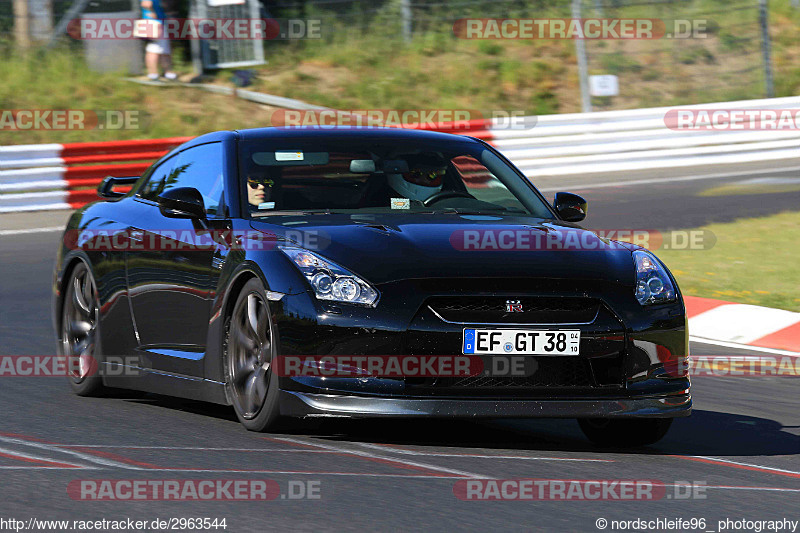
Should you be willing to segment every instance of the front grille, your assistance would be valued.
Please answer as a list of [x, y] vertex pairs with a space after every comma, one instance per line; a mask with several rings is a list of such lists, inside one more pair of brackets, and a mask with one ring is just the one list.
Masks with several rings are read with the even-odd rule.
[[530, 376], [516, 376], [512, 377], [498, 376], [475, 376], [451, 378], [440, 378], [435, 383], [435, 388], [468, 388], [472, 389], [505, 388], [575, 387], [593, 387], [592, 373], [587, 360], [579, 357], [536, 357], [535, 371]]
[[[458, 323], [475, 324], [563, 324], [591, 323], [596, 317], [600, 307], [600, 301], [594, 298], [576, 297], [521, 297], [517, 298], [498, 296], [459, 296], [455, 297], [435, 297], [428, 300], [427, 305], [445, 321]], [[509, 312], [507, 308], [509, 300], [521, 306], [521, 311]]]

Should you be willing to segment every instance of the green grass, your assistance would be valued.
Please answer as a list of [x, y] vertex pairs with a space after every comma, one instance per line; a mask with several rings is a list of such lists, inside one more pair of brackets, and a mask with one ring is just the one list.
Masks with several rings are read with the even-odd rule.
[[709, 250], [656, 250], [657, 255], [666, 263], [675, 276], [684, 294], [784, 309], [800, 312], [800, 266], [797, 262], [798, 243], [800, 239], [800, 212], [789, 212], [762, 218], [744, 219], [729, 223], [708, 225], [703, 228], [716, 235], [716, 243]]
[[271, 113], [269, 108], [235, 98], [211, 94], [194, 89], [175, 87], [147, 87], [124, 80], [124, 73], [96, 73], [89, 69], [78, 51], [67, 48], [19, 53], [8, 47], [0, 46], [0, 53], [5, 57], [0, 63], [0, 100], [3, 110], [40, 109], [110, 110], [137, 111], [142, 119], [138, 129], [108, 130], [93, 129], [83, 130], [0, 130], [0, 145], [24, 144], [50, 142], [104, 141], [137, 138], [153, 138], [196, 135], [215, 130], [269, 125]]
[[493, 110], [512, 110], [527, 113], [555, 113], [574, 108], [578, 101], [577, 77], [569, 71], [574, 69], [574, 57], [563, 58], [565, 43], [555, 42], [533, 44], [526, 42], [465, 41], [440, 33], [418, 36], [408, 45], [395, 37], [375, 32], [358, 38], [329, 43], [302, 43], [268, 47], [269, 65], [260, 70], [255, 90], [286, 96], [340, 109], [470, 109], [490, 117]]

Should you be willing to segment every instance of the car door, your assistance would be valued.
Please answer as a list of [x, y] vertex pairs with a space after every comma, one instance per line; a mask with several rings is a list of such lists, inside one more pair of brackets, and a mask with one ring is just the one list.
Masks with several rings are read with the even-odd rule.
[[[127, 257], [128, 282], [132, 308], [140, 343], [139, 351], [147, 367], [173, 374], [202, 377], [210, 313], [218, 278], [214, 258], [216, 251], [213, 236], [215, 221], [225, 216], [223, 148], [222, 143], [216, 142], [191, 147], [163, 162], [151, 175], [150, 179], [142, 189], [136, 202], [141, 214], [129, 229], [131, 243]], [[203, 196], [208, 220], [169, 217], [160, 211], [157, 200], [161, 193], [176, 187], [195, 187]]]

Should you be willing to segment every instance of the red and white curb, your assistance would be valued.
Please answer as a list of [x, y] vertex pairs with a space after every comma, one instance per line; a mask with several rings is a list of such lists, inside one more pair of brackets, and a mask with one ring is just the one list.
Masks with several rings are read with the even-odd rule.
[[105, 176], [138, 176], [148, 168], [152, 162], [168, 152], [172, 148], [190, 139], [190, 136], [177, 138], [58, 144], [0, 146], [0, 213], [68, 209], [76, 209], [99, 198], [95, 189]]
[[800, 313], [784, 310], [691, 296], [684, 297], [689, 323], [689, 329], [692, 341], [734, 348], [751, 349], [762, 352], [783, 355], [793, 355], [800, 356]]

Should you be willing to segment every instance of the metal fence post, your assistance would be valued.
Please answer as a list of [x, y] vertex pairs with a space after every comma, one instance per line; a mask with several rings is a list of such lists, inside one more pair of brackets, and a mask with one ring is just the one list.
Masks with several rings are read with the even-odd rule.
[[14, 25], [15, 41], [18, 47], [23, 48], [27, 48], [31, 45], [30, 33], [29, 6], [27, 0], [14, 0], [13, 3]]
[[761, 44], [763, 59], [763, 63], [765, 79], [765, 88], [767, 97], [774, 97], [774, 86], [771, 59], [771, 45], [769, 33], [769, 21], [767, 0], [759, 0], [759, 17], [761, 33]]
[[[202, 48], [200, 40], [196, 39], [192, 39], [190, 42], [190, 49], [191, 53], [193, 70], [196, 75], [201, 76], [204, 72], [204, 68], [202, 54]], [[197, 0], [191, 0], [189, 11], [189, 18], [200, 18], [199, 9], [197, 4]]]
[[[575, 41], [581, 96], [581, 105], [583, 113], [587, 113], [592, 111], [591, 97], [589, 92], [588, 71], [588, 66], [585, 43], [584, 39], [576, 38]], [[581, 0], [572, 0], [572, 19], [581, 19]]]
[[29, 0], [30, 24], [30, 33], [33, 40], [38, 41], [46, 41], [51, 38], [53, 31], [53, 0]]
[[410, 0], [401, 0], [401, 6], [402, 34], [404, 42], [408, 42], [411, 40], [412, 30], [412, 11], [411, 9]]

